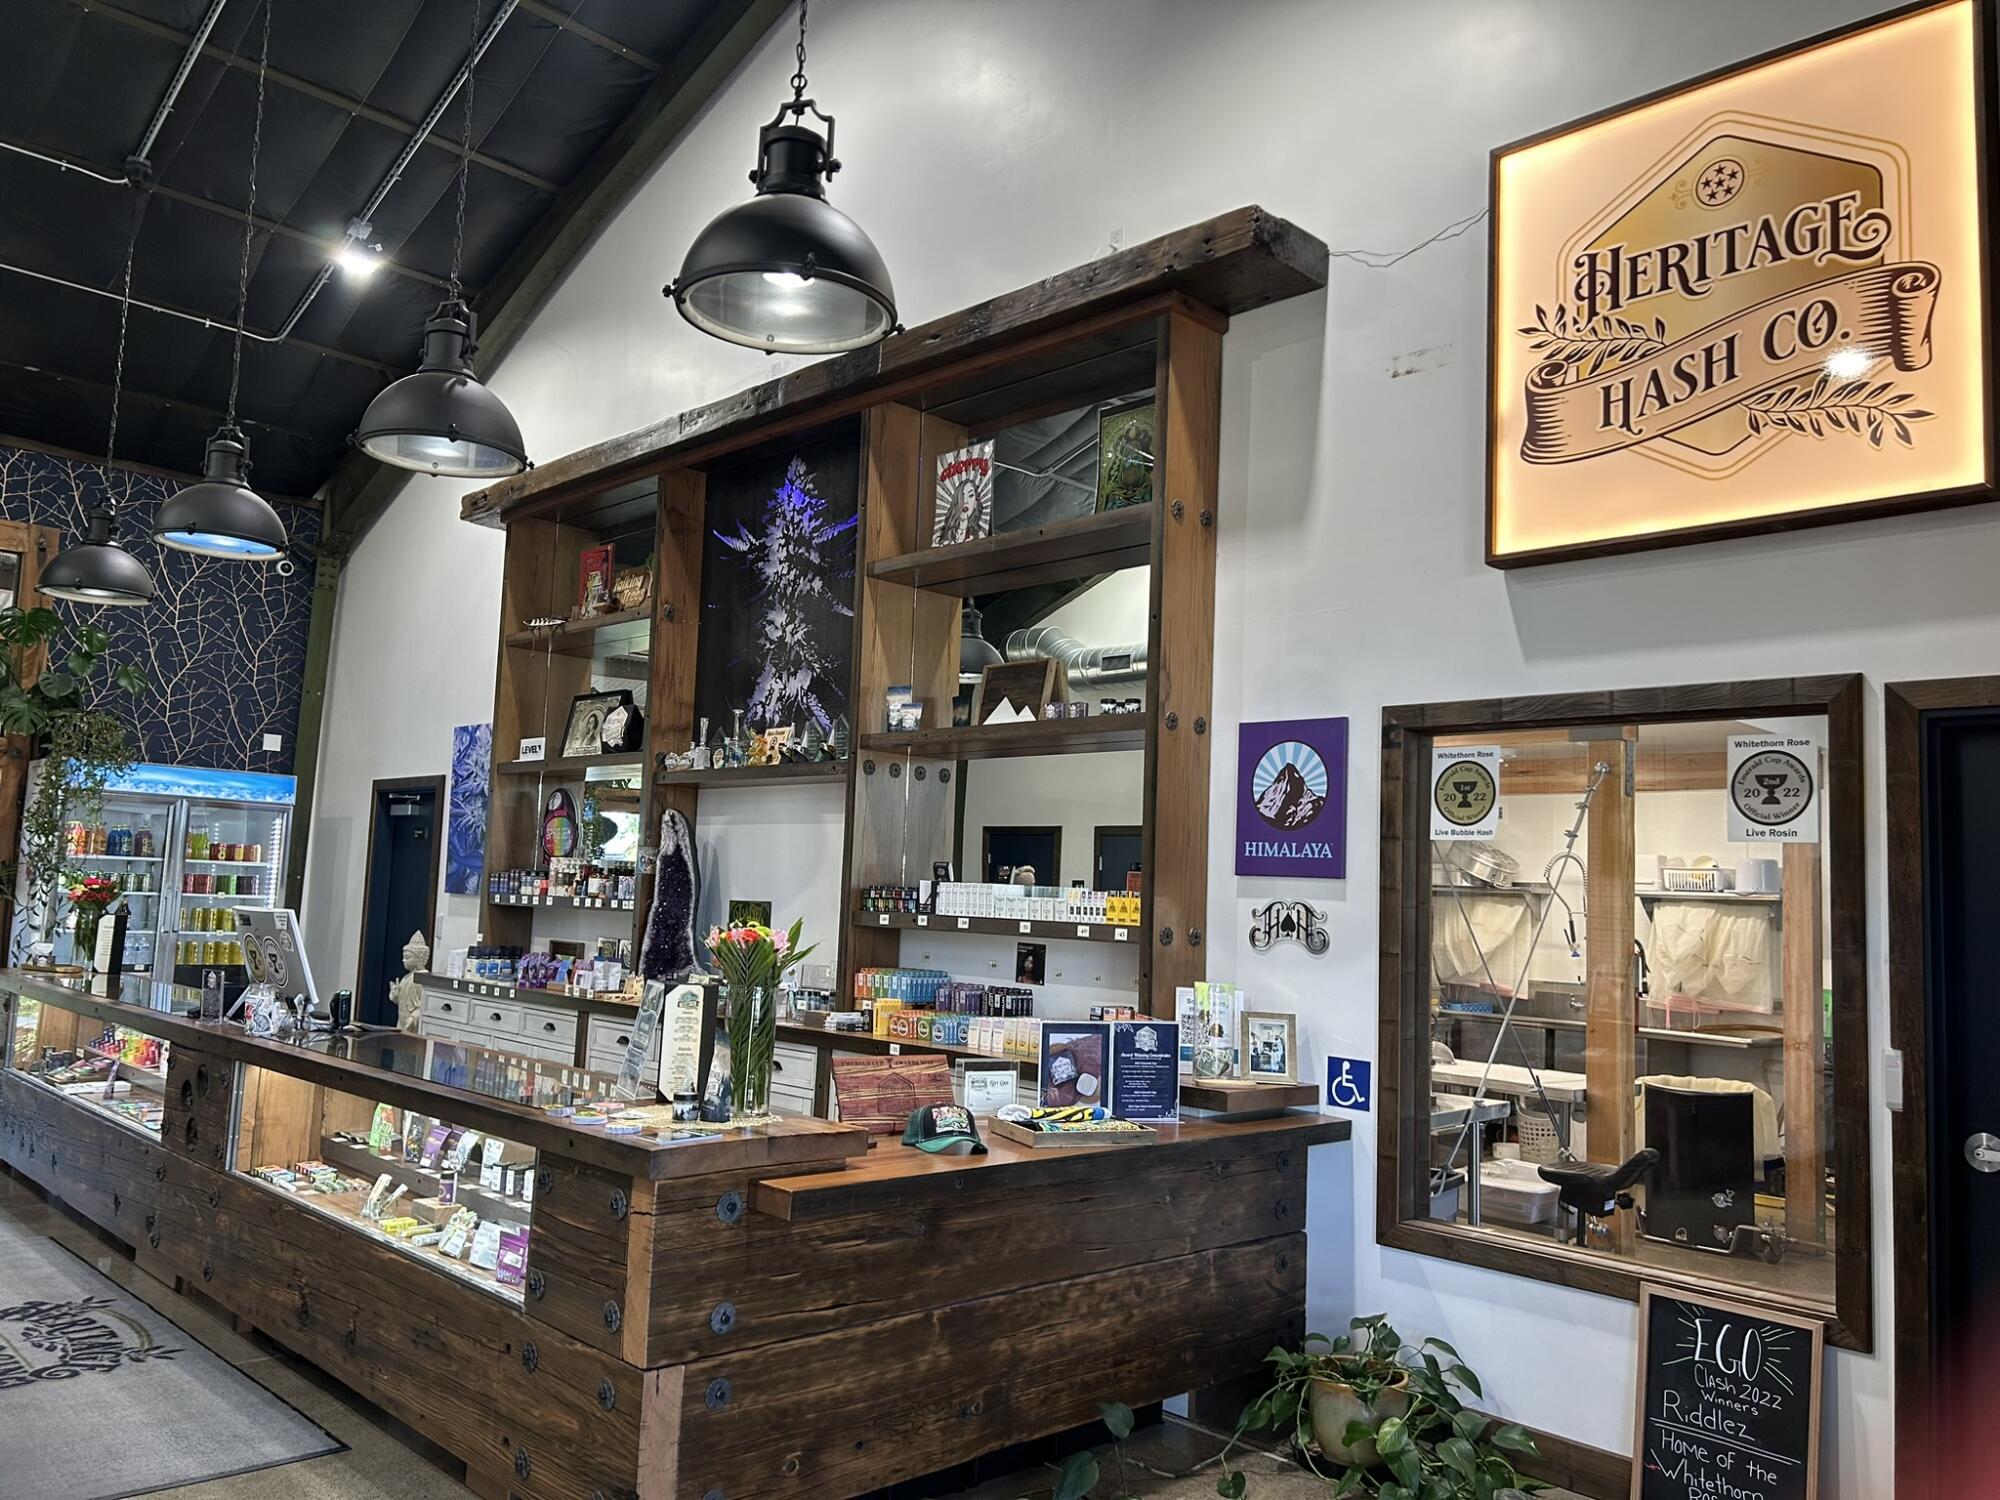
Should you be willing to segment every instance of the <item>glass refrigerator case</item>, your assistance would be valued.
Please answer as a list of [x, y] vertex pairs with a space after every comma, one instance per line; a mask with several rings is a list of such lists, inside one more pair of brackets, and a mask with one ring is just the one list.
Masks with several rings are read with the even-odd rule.
[[65, 894], [69, 882], [101, 874], [121, 885], [128, 914], [125, 969], [199, 986], [204, 969], [224, 969], [232, 989], [242, 984], [242, 954], [233, 911], [243, 906], [279, 906], [296, 782], [291, 776], [141, 763], [106, 785], [98, 812], [65, 823], [65, 887], [48, 909], [36, 912], [25, 888], [18, 895], [12, 949], [18, 961], [31, 941], [52, 941], [54, 962], [73, 963], [74, 914]]

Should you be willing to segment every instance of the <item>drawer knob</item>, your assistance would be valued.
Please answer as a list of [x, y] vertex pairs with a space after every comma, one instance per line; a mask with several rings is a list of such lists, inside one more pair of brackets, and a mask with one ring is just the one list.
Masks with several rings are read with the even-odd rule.
[[552, 1033], [557, 1029], [554, 1022], [544, 1022], [544, 1030]]
[[630, 1045], [630, 1038], [627, 1036], [619, 1036], [617, 1039], [617, 1045], [621, 1047], [625, 1047]]

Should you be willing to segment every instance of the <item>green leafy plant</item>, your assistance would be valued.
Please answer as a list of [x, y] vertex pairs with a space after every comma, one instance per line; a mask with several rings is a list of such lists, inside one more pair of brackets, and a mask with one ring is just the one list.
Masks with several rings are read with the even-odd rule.
[[[1334, 1497], [1368, 1496], [1386, 1500], [1515, 1500], [1547, 1486], [1518, 1474], [1510, 1455], [1538, 1457], [1532, 1438], [1516, 1423], [1497, 1424], [1463, 1404], [1460, 1393], [1481, 1400], [1481, 1381], [1448, 1343], [1430, 1337], [1411, 1347], [1380, 1314], [1352, 1320], [1349, 1333], [1333, 1338], [1309, 1334], [1298, 1351], [1275, 1347], [1266, 1358], [1272, 1369], [1272, 1385], [1246, 1408], [1223, 1458], [1217, 1493], [1225, 1500], [1241, 1500], [1248, 1490], [1248, 1474], [1229, 1465], [1229, 1452], [1249, 1433], [1268, 1430], [1294, 1443], [1301, 1462], [1325, 1482]], [[1348, 1388], [1369, 1411], [1338, 1434], [1315, 1435], [1312, 1411], [1315, 1382], [1334, 1382]], [[1371, 1447], [1379, 1463], [1336, 1463], [1323, 1451], [1326, 1441], [1351, 1449]], [[1393, 1390], [1399, 1411], [1378, 1410]]]
[[[1105, 1426], [1113, 1438], [1112, 1454], [1116, 1461], [1118, 1477], [1117, 1488], [1106, 1500], [1138, 1500], [1130, 1487], [1122, 1446], [1133, 1430], [1135, 1419], [1132, 1408], [1120, 1402], [1099, 1402], [1098, 1409]], [[1088, 1500], [1103, 1475], [1095, 1453], [1087, 1449], [1071, 1455], [1061, 1469], [1051, 1500]]]
[[[0, 608], [0, 734], [29, 736], [32, 754], [46, 757], [44, 772], [22, 816], [21, 856], [31, 884], [31, 903], [42, 910], [51, 899], [64, 862], [64, 828], [69, 821], [96, 816], [106, 784], [130, 765], [130, 742], [124, 724], [101, 706], [106, 692], [141, 693], [149, 686], [146, 674], [137, 666], [111, 660], [109, 634], [95, 625], [68, 626], [52, 609]], [[0, 865], [6, 896], [11, 896], [17, 866], [10, 861]]]

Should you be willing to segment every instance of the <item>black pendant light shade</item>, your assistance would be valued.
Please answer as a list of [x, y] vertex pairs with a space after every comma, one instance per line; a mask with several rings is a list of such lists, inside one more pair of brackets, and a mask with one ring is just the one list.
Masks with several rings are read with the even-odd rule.
[[361, 419], [353, 440], [370, 455], [393, 466], [434, 475], [489, 479], [522, 472], [528, 465], [519, 426], [504, 404], [474, 376], [470, 358], [476, 347], [476, 314], [454, 297], [441, 304], [425, 326], [423, 359], [418, 371], [395, 382], [376, 395]]
[[[886, 265], [873, 243], [854, 221], [826, 201], [822, 180], [840, 169], [832, 154], [834, 121], [807, 99], [784, 104], [760, 133], [756, 197], [719, 215], [698, 235], [686, 255], [679, 278], [665, 290], [687, 321], [717, 338], [774, 353], [830, 353], [867, 346], [886, 338], [896, 327], [895, 296]], [[825, 138], [804, 122], [808, 111], [827, 123]]]
[[112, 606], [143, 606], [154, 601], [155, 583], [144, 566], [112, 541], [112, 518], [108, 509], [94, 508], [87, 513], [86, 541], [60, 551], [42, 571], [36, 586], [41, 593], [75, 603]]
[[248, 450], [240, 430], [225, 425], [207, 442], [203, 480], [182, 489], [165, 502], [152, 525], [154, 539], [165, 546], [208, 557], [247, 561], [280, 557], [288, 543], [285, 529], [275, 510], [248, 486]]

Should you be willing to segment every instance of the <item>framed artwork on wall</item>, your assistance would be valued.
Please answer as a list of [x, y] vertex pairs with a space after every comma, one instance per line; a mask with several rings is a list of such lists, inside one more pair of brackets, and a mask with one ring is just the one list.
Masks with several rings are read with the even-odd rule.
[[1993, 109], [1987, 0], [1946, 0], [1896, 10], [1495, 150], [1491, 163], [1487, 561], [1505, 568], [1994, 499], [1989, 132]]

